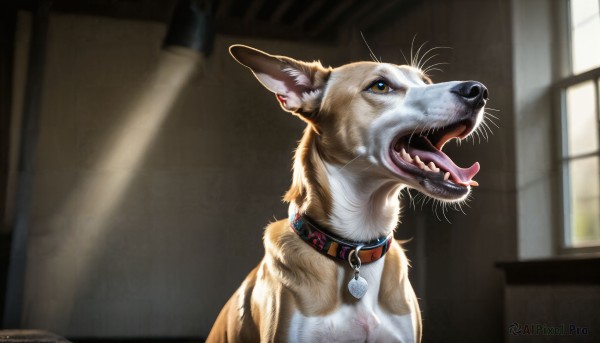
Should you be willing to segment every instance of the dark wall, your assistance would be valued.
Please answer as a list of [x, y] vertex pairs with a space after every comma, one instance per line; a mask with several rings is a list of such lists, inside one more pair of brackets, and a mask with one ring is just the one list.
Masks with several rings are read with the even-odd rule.
[[[8, 225], [6, 215], [6, 199], [9, 165], [9, 150], [11, 118], [13, 64], [14, 44], [16, 17], [16, 10], [10, 6], [0, 5], [0, 309], [4, 309], [4, 295], [6, 284], [6, 279], [10, 249], [10, 244], [11, 236], [8, 231]], [[2, 322], [4, 311], [0, 310], [0, 323]]]

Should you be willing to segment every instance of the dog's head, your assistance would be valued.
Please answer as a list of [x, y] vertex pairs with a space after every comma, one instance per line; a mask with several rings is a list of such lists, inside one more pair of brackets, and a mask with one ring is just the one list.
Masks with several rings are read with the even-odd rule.
[[373, 176], [396, 181], [440, 200], [453, 201], [464, 200], [472, 187], [478, 184], [472, 179], [479, 170], [479, 164], [475, 163], [469, 168], [458, 167], [442, 150], [444, 144], [453, 139], [462, 139], [472, 134], [482, 120], [488, 91], [482, 83], [471, 81], [459, 81], [434, 84], [421, 70], [410, 66], [371, 62], [352, 63], [334, 69], [322, 67], [318, 62], [307, 63], [281, 56], [273, 56], [247, 46], [235, 45], [230, 48], [231, 55], [239, 62], [252, 70], [257, 79], [268, 89], [273, 92], [284, 110], [297, 114], [318, 132], [323, 156], [328, 161], [338, 165], [355, 164], [357, 172], [369, 173]]

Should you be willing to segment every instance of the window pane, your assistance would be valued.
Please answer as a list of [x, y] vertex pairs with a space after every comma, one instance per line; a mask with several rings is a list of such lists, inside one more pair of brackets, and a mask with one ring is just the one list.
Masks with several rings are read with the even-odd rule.
[[579, 246], [600, 243], [600, 203], [599, 160], [597, 156], [583, 159], [571, 161], [569, 165], [570, 187], [571, 226], [570, 237], [572, 246]]
[[598, 148], [598, 134], [596, 112], [596, 95], [593, 81], [590, 81], [567, 88], [566, 94], [567, 110], [568, 155], [572, 156], [584, 153], [595, 152]]
[[600, 17], [599, 2], [596, 0], [571, 0], [570, 5], [571, 17], [572, 61], [573, 72], [576, 74], [600, 66]]

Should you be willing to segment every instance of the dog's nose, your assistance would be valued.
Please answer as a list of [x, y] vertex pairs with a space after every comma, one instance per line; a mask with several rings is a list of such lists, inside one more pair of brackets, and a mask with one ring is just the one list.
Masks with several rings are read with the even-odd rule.
[[450, 89], [452, 93], [456, 94], [467, 104], [472, 106], [477, 109], [482, 108], [485, 104], [485, 102], [488, 98], [488, 90], [482, 83], [474, 81], [465, 81], [467, 82], [462, 82]]

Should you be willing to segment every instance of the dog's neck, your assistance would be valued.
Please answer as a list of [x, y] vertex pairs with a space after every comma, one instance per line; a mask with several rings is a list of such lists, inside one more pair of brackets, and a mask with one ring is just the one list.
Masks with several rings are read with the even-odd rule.
[[392, 232], [398, 223], [400, 206], [398, 195], [402, 185], [380, 177], [375, 177], [364, 172], [365, 167], [359, 163], [350, 163], [342, 164], [331, 158], [322, 155], [317, 134], [309, 127], [305, 132], [295, 156], [293, 183], [285, 198], [292, 206], [309, 215], [321, 225], [340, 237], [354, 241], [368, 241], [385, 236]]

